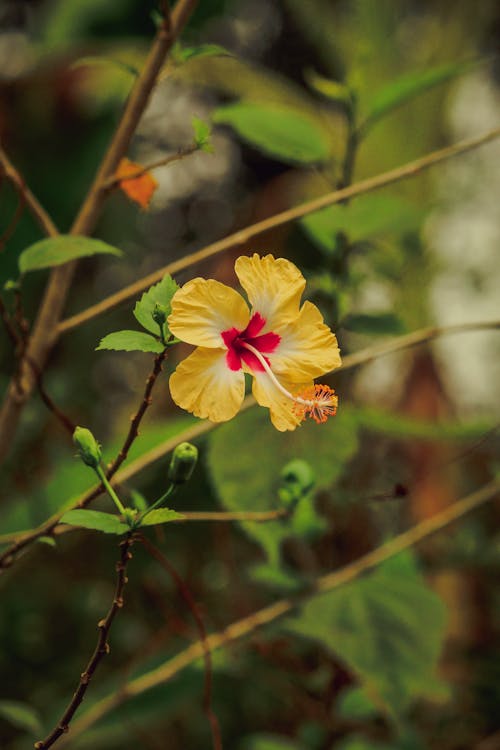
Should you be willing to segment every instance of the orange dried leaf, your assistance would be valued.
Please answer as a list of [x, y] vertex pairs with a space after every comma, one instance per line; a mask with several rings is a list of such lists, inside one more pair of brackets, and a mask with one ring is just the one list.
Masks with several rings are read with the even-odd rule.
[[139, 205], [144, 209], [148, 208], [151, 199], [159, 184], [148, 171], [141, 174], [136, 174], [143, 169], [142, 165], [133, 162], [127, 158], [123, 158], [120, 163], [116, 172], [116, 177], [119, 182], [119, 186], [128, 197]]

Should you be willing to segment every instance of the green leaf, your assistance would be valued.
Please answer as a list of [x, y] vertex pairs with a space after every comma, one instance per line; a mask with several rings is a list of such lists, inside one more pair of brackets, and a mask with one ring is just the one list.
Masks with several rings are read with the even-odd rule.
[[[320, 426], [309, 420], [294, 432], [280, 433], [271, 425], [267, 410], [254, 408], [242, 413], [210, 434], [207, 464], [219, 498], [226, 509], [232, 511], [263, 511], [275, 508], [279, 483], [278, 476], [281, 469], [293, 459], [299, 458], [309, 463], [316, 478], [316, 490], [326, 489], [339, 478], [346, 462], [353, 456], [357, 449], [357, 421], [355, 415], [347, 408], [343, 406], [335, 417]], [[316, 521], [321, 522], [321, 517], [311, 518], [315, 512], [312, 498], [308, 496], [301, 501], [306, 506], [291, 517], [261, 524], [241, 522], [242, 529], [264, 548], [269, 562], [279, 565], [281, 542], [293, 534], [310, 534]]]
[[324, 77], [312, 69], [310, 69], [305, 72], [305, 79], [309, 86], [318, 93], [330, 100], [345, 105], [350, 105], [352, 100], [351, 92], [349, 87], [343, 83]]
[[367, 113], [359, 130], [366, 132], [376, 122], [391, 111], [409, 101], [416, 96], [436, 86], [472, 70], [479, 63], [470, 61], [446, 64], [420, 71], [414, 71], [404, 74], [381, 89], [370, 99], [365, 108]]
[[168, 508], [159, 508], [152, 511], [146, 515], [140, 525], [143, 526], [149, 526], [167, 523], [178, 519], [182, 519], [184, 516], [176, 511]]
[[21, 702], [5, 700], [0, 700], [0, 717], [16, 728], [24, 730], [34, 735], [39, 735], [43, 734], [43, 728], [38, 713], [30, 706]]
[[411, 229], [418, 225], [422, 218], [423, 212], [408, 201], [395, 196], [385, 195], [367, 195], [353, 201], [346, 205], [336, 205], [328, 207], [304, 217], [301, 221], [301, 225], [318, 247], [328, 255], [332, 255], [336, 248], [336, 236], [338, 232], [344, 232], [351, 243], [374, 238], [387, 233], [400, 233]]
[[192, 122], [194, 133], [194, 142], [199, 149], [208, 153], [213, 153], [214, 149], [211, 143], [211, 128], [210, 124], [196, 117], [192, 117]]
[[351, 314], [342, 320], [342, 326], [350, 331], [357, 333], [371, 335], [380, 335], [399, 334], [403, 333], [407, 330], [400, 317], [391, 312], [380, 312], [382, 313], [362, 314]]
[[152, 317], [155, 306], [158, 303], [166, 308], [166, 316], [170, 315], [172, 297], [179, 287], [170, 275], [166, 275], [160, 282], [154, 285], [146, 292], [142, 296], [135, 306], [133, 313], [138, 322], [147, 330], [154, 334], [159, 335], [159, 327]]
[[77, 509], [66, 512], [61, 518], [59, 522], [73, 526], [100, 531], [104, 533], [120, 535], [130, 531], [130, 527], [124, 523], [115, 515], [98, 511], [82, 509]]
[[122, 251], [106, 243], [96, 239], [81, 236], [65, 235], [59, 235], [39, 241], [24, 250], [19, 257], [19, 266], [21, 273], [48, 268], [60, 265], [79, 258], [92, 256], [98, 254], [108, 254], [121, 257]]
[[103, 56], [87, 56], [78, 59], [71, 64], [70, 69], [74, 69], [79, 67], [100, 66], [109, 66], [114, 67], [121, 71], [126, 73], [135, 78], [140, 75], [140, 71], [135, 66], [116, 59]]
[[243, 746], [245, 750], [303, 750], [303, 746], [298, 744], [289, 738], [274, 734], [261, 733], [245, 738]]
[[364, 689], [359, 687], [354, 687], [343, 691], [339, 698], [337, 706], [337, 712], [340, 717], [348, 719], [361, 720], [374, 717], [379, 713], [377, 708]]
[[190, 59], [197, 57], [218, 56], [231, 56], [231, 54], [228, 50], [221, 46], [216, 44], [203, 44], [192, 47], [182, 47], [178, 42], [172, 51], [172, 55], [176, 63], [183, 63]]
[[330, 157], [330, 147], [328, 135], [318, 123], [307, 115], [295, 109], [277, 105], [269, 102], [244, 102], [217, 108], [213, 114], [214, 123], [229, 125], [246, 141], [256, 148], [271, 156], [287, 163], [301, 163], [308, 164], [328, 161]]
[[163, 344], [152, 336], [141, 331], [123, 330], [108, 334], [100, 342], [96, 350], [138, 351], [147, 352], [161, 353], [165, 348]]
[[284, 625], [287, 630], [306, 638], [315, 640], [346, 665], [358, 678], [369, 695], [392, 715], [397, 715], [406, 710], [415, 697], [436, 695], [436, 682], [435, 671], [445, 632], [445, 611], [443, 603], [427, 585], [417, 571], [411, 553], [403, 553], [380, 566], [374, 573], [354, 581], [342, 588], [315, 597], [302, 606], [300, 614], [289, 618]]

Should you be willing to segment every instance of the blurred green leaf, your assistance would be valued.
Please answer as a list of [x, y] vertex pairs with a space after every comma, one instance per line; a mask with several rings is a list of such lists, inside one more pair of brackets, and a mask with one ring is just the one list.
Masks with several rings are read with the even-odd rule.
[[289, 738], [273, 734], [261, 733], [245, 738], [242, 744], [242, 750], [304, 750], [303, 745], [298, 744]]
[[71, 67], [72, 69], [80, 67], [101, 66], [109, 66], [117, 68], [122, 72], [129, 74], [134, 79], [140, 75], [139, 69], [130, 64], [120, 60], [103, 56], [87, 56], [85, 57], [79, 58], [72, 63]]
[[479, 63], [468, 60], [443, 65], [419, 71], [415, 71], [405, 74], [393, 81], [377, 92], [367, 103], [365, 107], [367, 113], [359, 129], [364, 133], [377, 121], [396, 108], [437, 85], [444, 83], [472, 70]]
[[360, 687], [354, 687], [343, 691], [338, 699], [337, 708], [337, 715], [343, 718], [357, 720], [370, 718], [377, 715], [379, 711], [364, 689]]
[[346, 205], [336, 205], [328, 207], [304, 217], [301, 221], [301, 225], [318, 247], [328, 255], [332, 254], [336, 247], [336, 236], [338, 232], [345, 232], [350, 243], [372, 238], [386, 233], [407, 231], [418, 225], [422, 218], [423, 214], [422, 210], [404, 199], [395, 196], [374, 194], [363, 196], [350, 202]]
[[287, 163], [316, 163], [328, 161], [330, 154], [329, 140], [323, 129], [310, 117], [293, 109], [267, 102], [243, 102], [218, 108], [213, 112], [213, 119], [215, 123], [229, 125], [246, 141], [256, 148], [273, 157]]
[[389, 312], [380, 312], [382, 313], [360, 314], [351, 314], [342, 319], [342, 326], [352, 332], [369, 335], [379, 335], [379, 336], [391, 334], [396, 335], [406, 332], [406, 328], [400, 318], [395, 313]]
[[69, 235], [59, 235], [35, 243], [23, 251], [19, 258], [19, 266], [21, 273], [54, 267], [82, 257], [88, 257], [98, 254], [108, 254], [121, 257], [122, 251], [100, 240], [86, 237]]
[[121, 535], [131, 530], [129, 526], [121, 521], [117, 516], [99, 511], [80, 509], [67, 511], [61, 518], [59, 522], [73, 526], [100, 531], [104, 533]]
[[21, 702], [6, 700], [0, 700], [0, 717], [13, 726], [19, 729], [24, 730], [34, 735], [40, 736], [44, 730], [38, 713], [30, 706]]
[[140, 526], [149, 526], [166, 523], [172, 521], [183, 518], [183, 515], [174, 510], [166, 508], [161, 508], [150, 511], [141, 522]]
[[348, 86], [341, 82], [324, 77], [311, 68], [305, 72], [305, 78], [307, 83], [313, 90], [330, 100], [345, 105], [350, 105], [351, 101], [351, 92]]
[[172, 51], [172, 57], [176, 63], [183, 63], [190, 59], [197, 57], [225, 56], [229, 56], [232, 54], [225, 48], [216, 44], [203, 44], [191, 47], [183, 47], [177, 42]]
[[354, 581], [344, 587], [313, 598], [302, 606], [300, 614], [289, 618], [284, 625], [287, 630], [318, 642], [337, 658], [341, 659], [368, 690], [392, 716], [405, 711], [413, 700], [422, 696], [435, 697], [437, 685], [435, 671], [445, 632], [445, 611], [443, 603], [426, 584], [416, 569], [411, 553], [404, 553], [383, 564], [372, 574]]
[[133, 313], [138, 322], [147, 330], [152, 333], [158, 335], [159, 333], [159, 327], [153, 318], [153, 313], [157, 303], [165, 308], [165, 314], [168, 318], [171, 310], [171, 301], [173, 296], [179, 287], [170, 275], [166, 275], [160, 282], [154, 285], [146, 292], [141, 296], [140, 300], [136, 302]]
[[208, 153], [213, 153], [214, 149], [211, 140], [211, 128], [210, 124], [196, 117], [192, 117], [192, 122], [194, 133], [194, 142], [199, 149]]
[[[316, 488], [320, 490], [328, 487], [339, 478], [347, 461], [355, 454], [358, 445], [356, 416], [344, 405], [336, 417], [321, 426], [309, 421], [292, 433], [280, 433], [271, 425], [267, 411], [263, 409], [249, 409], [211, 433], [209, 440], [208, 466], [214, 486], [224, 507], [233, 511], [249, 511], [268, 510], [276, 507], [276, 498], [280, 482], [280, 470], [293, 459], [301, 458], [310, 465], [316, 477]], [[299, 528], [294, 528], [294, 513], [291, 518], [258, 524], [242, 521], [241, 526], [250, 537], [263, 546], [269, 562], [279, 564], [281, 542], [298, 531], [304, 518], [298, 515]], [[311, 497], [302, 500], [308, 507], [303, 510], [308, 514], [315, 513]], [[238, 461], [233, 460], [236, 454]]]
[[111, 333], [102, 338], [96, 350], [136, 351], [160, 353], [165, 349], [164, 345], [152, 336], [141, 331], [123, 330]]

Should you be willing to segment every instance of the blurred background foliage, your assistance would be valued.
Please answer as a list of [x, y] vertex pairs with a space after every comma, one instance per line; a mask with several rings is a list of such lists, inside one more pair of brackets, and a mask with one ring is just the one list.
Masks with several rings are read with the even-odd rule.
[[[167, 64], [132, 145], [131, 158], [145, 164], [193, 142], [192, 116], [213, 123], [213, 154], [200, 152], [154, 171], [159, 184], [149, 211], [139, 211], [121, 192], [111, 195], [95, 235], [124, 250], [125, 258], [83, 259], [66, 312], [74, 313], [177, 257], [299, 202], [391, 168], [449, 143], [499, 125], [498, 60], [499, 4], [401, 0], [211, 0], [200, 4]], [[319, 427], [310, 423], [287, 435], [273, 430], [264, 411], [251, 408], [198, 441], [202, 458], [191, 484], [176, 497], [177, 510], [266, 510], [281, 507], [280, 474], [290, 460], [305, 460], [315, 480], [287, 520], [261, 524], [185, 524], [158, 531], [155, 538], [191, 589], [209, 631], [219, 629], [285, 594], [302, 591], [317, 575], [353, 560], [408, 525], [428, 517], [492, 477], [498, 452], [499, 341], [496, 333], [471, 333], [383, 359], [331, 379], [341, 399], [338, 417]], [[225, 747], [245, 750], [466, 750], [499, 730], [498, 577], [498, 511], [490, 506], [459, 526], [338, 591], [308, 601], [287, 618], [214, 655], [213, 707], [219, 719]], [[179, 274], [179, 284], [198, 274], [234, 284], [233, 261], [241, 252], [270, 252], [297, 262], [308, 279], [307, 292], [336, 331], [344, 354], [420, 326], [498, 318], [498, 143], [419, 176], [268, 232], [245, 247]], [[0, 141], [61, 230], [67, 231], [109, 139], [155, 30], [155, 3], [136, 0], [4, 0], [0, 8]], [[56, 547], [38, 542], [1, 580], [0, 747], [21, 750], [51, 728], [66, 704], [95, 640], [94, 626], [112, 598], [116, 544], [108, 536], [81, 531], [58, 538]], [[51, 357], [45, 383], [54, 400], [78, 423], [91, 427], [110, 457], [116, 455], [151, 368], [152, 355], [93, 351], [104, 334], [132, 326], [132, 305], [125, 305], [64, 335]], [[189, 611], [170, 579], [142, 549], [136, 548], [124, 607], [111, 633], [112, 651], [92, 684], [82, 712], [130, 678], [156, 667], [198, 637]], [[56, 420], [33, 397], [2, 478], [2, 534], [33, 527], [92, 485]], [[130, 701], [69, 744], [75, 748], [208, 748], [211, 734], [202, 706], [203, 667], [200, 661], [169, 682]], [[0, 183], [0, 283], [17, 277], [18, 254], [41, 235], [11, 184]], [[172, 406], [164, 373], [129, 462], [196, 422]], [[166, 459], [150, 466], [124, 486], [153, 500], [165, 490]], [[47, 274], [39, 271], [23, 278], [22, 297], [29, 319], [36, 312]], [[2, 387], [16, 366], [9, 340], [1, 337]], [[187, 352], [181, 347], [168, 358], [167, 371]]]

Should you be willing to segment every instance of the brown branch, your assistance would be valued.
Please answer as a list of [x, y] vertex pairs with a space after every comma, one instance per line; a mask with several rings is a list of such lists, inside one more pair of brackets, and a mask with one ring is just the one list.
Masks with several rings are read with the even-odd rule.
[[51, 218], [42, 206], [26, 184], [24, 179], [17, 169], [12, 164], [4, 150], [0, 146], [0, 168], [16, 187], [20, 195], [23, 195], [23, 200], [30, 210], [43, 232], [49, 236], [54, 236], [58, 234], [58, 230]]
[[[496, 480], [458, 501], [441, 512], [418, 524], [348, 565], [318, 578], [309, 591], [301, 596], [284, 598], [232, 624], [223, 630], [212, 634], [206, 639], [210, 650], [216, 650], [244, 637], [292, 612], [296, 606], [313, 596], [334, 590], [353, 581], [395, 555], [416, 545], [433, 534], [437, 533], [500, 494], [500, 481]], [[198, 641], [163, 664], [147, 673], [126, 683], [121, 690], [106, 697], [95, 704], [80, 719], [74, 723], [72, 739], [80, 735], [113, 710], [127, 701], [159, 685], [164, 684], [203, 655], [203, 644]]]
[[210, 649], [207, 642], [207, 635], [204, 623], [198, 607], [189, 589], [177, 571], [163, 553], [144, 535], [140, 535], [139, 539], [153, 558], [163, 567], [172, 578], [177, 587], [179, 592], [189, 608], [196, 623], [202, 647], [205, 667], [205, 677], [203, 703], [203, 707], [209, 721], [212, 735], [213, 750], [222, 750], [222, 742], [219, 723], [217, 717], [212, 708], [212, 665]]
[[120, 542], [120, 558], [116, 566], [117, 578], [115, 592], [112, 603], [105, 618], [99, 621], [97, 625], [99, 631], [97, 643], [93, 654], [84, 671], [81, 675], [79, 684], [71, 700], [55, 728], [50, 733], [46, 738], [35, 743], [34, 747], [38, 750], [45, 750], [53, 745], [62, 736], [68, 732], [70, 723], [73, 717], [84, 698], [90, 682], [101, 661], [110, 651], [108, 640], [109, 633], [114, 619], [119, 609], [123, 608], [123, 593], [127, 580], [126, 572], [127, 566], [132, 556], [130, 549], [133, 542], [131, 534], [128, 534], [125, 539]]
[[[188, 19], [198, 0], [179, 0], [173, 11], [160, 26], [141, 74], [135, 82], [116, 132], [103, 159], [93, 182], [71, 229], [71, 233], [77, 235], [89, 235], [93, 231], [108, 192], [106, 181], [113, 176], [121, 159], [125, 154], [154, 87], [166, 56]], [[47, 357], [59, 335], [58, 326], [65, 304], [76, 266], [74, 260], [52, 270], [37, 316], [27, 350], [29, 357], [43, 371]], [[15, 383], [11, 383], [0, 412], [0, 462], [11, 447], [21, 412], [33, 389], [34, 381], [32, 369], [24, 359], [21, 369], [21, 394]]]
[[157, 168], [168, 165], [182, 159], [187, 156], [199, 150], [199, 147], [195, 144], [191, 145], [191, 146], [180, 149], [175, 153], [157, 160], [148, 164], [138, 167], [135, 171], [131, 172], [125, 176], [120, 177], [114, 176], [109, 179], [106, 183], [106, 189], [113, 189], [122, 183], [130, 180], [134, 180], [151, 171]]
[[334, 191], [290, 209], [240, 230], [185, 257], [168, 264], [81, 312], [62, 321], [58, 328], [59, 333], [65, 333], [101, 314], [137, 296], [151, 285], [158, 282], [166, 274], [175, 274], [195, 264], [205, 260], [221, 252], [246, 244], [252, 239], [272, 229], [284, 225], [321, 209], [378, 189], [415, 175], [448, 159], [474, 149], [495, 139], [500, 136], [500, 127], [477, 137], [464, 141], [434, 152], [400, 167], [356, 183], [349, 187]]
[[[477, 330], [496, 329], [500, 327], [500, 321], [488, 321], [476, 323], [464, 324], [441, 327], [424, 328], [386, 343], [367, 348], [344, 358], [342, 366], [335, 371], [350, 369], [372, 361], [381, 356], [428, 341], [439, 336]], [[179, 442], [194, 440], [215, 428], [217, 425], [207, 420], [200, 420], [185, 430], [161, 443], [132, 462], [116, 475], [116, 484], [124, 483], [173, 450]], [[9, 567], [19, 551], [40, 537], [52, 533], [61, 517], [61, 512], [55, 514], [35, 530], [14, 533], [0, 536], [0, 544], [14, 542], [11, 546], [0, 555], [0, 569]], [[102, 487], [98, 485], [78, 499], [73, 507], [80, 508], [85, 507], [102, 492]], [[246, 396], [240, 411], [244, 411], [256, 404], [252, 396]], [[253, 518], [248, 520], [274, 520]], [[206, 518], [198, 520], [211, 520]]]

